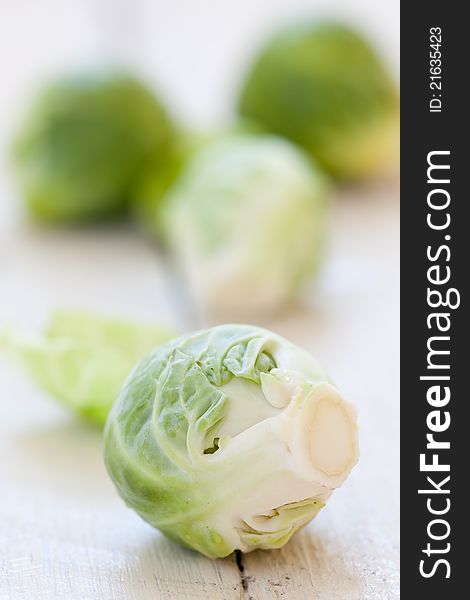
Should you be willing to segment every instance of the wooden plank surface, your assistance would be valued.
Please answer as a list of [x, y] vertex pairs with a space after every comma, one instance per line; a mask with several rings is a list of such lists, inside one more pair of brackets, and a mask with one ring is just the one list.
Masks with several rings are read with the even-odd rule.
[[[337, 491], [316, 520], [281, 550], [244, 555], [239, 566], [234, 557], [214, 562], [180, 548], [149, 527], [121, 503], [103, 467], [100, 433], [77, 421], [0, 359], [0, 600], [41, 600], [268, 599], [272, 598], [333, 600], [398, 599], [398, 461], [399, 457], [398, 334], [398, 190], [389, 183], [340, 192], [332, 205], [332, 239], [323, 275], [304, 303], [270, 320], [256, 320], [312, 351], [331, 373], [338, 386], [359, 408], [361, 460], [343, 487]], [[8, 321], [34, 326], [56, 306], [86, 306], [146, 317], [160, 317], [182, 322], [164, 293], [165, 278], [154, 248], [125, 231], [50, 233], [27, 230], [19, 222], [3, 227], [0, 243], [1, 294], [0, 301], [1, 325]]]

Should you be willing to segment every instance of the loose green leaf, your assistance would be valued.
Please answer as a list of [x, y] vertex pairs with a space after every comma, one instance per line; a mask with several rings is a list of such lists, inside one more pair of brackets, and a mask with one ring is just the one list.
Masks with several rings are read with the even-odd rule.
[[8, 332], [3, 335], [1, 345], [5, 347], [11, 356], [17, 359], [36, 382], [45, 390], [88, 420], [103, 425], [110, 409], [125, 379], [136, 362], [145, 354], [155, 347], [173, 337], [174, 332], [168, 328], [103, 318], [86, 312], [57, 312], [51, 319], [44, 334], [36, 335]]

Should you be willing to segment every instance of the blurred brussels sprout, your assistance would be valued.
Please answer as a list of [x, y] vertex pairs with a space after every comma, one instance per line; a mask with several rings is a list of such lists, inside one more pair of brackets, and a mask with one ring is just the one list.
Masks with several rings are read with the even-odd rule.
[[247, 122], [240, 120], [223, 129], [203, 132], [199, 131], [180, 131], [165, 158], [154, 161], [150, 161], [145, 172], [138, 181], [131, 198], [131, 210], [139, 226], [143, 231], [160, 240], [162, 233], [160, 227], [160, 212], [166, 196], [170, 189], [193, 156], [204, 147], [217, 141], [239, 134], [257, 134], [262, 133], [260, 126], [252, 121]]
[[63, 311], [53, 315], [44, 334], [35, 336], [18, 333], [3, 333], [1, 343], [25, 368], [41, 387], [85, 418], [98, 424], [103, 424], [124, 380], [136, 362], [154, 347], [174, 337], [175, 333], [170, 328], [105, 318], [85, 312]]
[[275, 308], [293, 298], [319, 266], [325, 224], [327, 183], [322, 175], [302, 152], [285, 139], [269, 136], [237, 135], [224, 138], [208, 145], [195, 155], [169, 192], [161, 211], [162, 230], [168, 246], [188, 283], [190, 292], [200, 312], [215, 311], [226, 316], [228, 312], [242, 314], [250, 310], [267, 310]]
[[358, 458], [356, 413], [331, 383], [323, 370], [309, 354], [270, 331], [246, 325], [224, 325], [176, 339], [160, 347], [139, 363], [127, 380], [107, 420], [105, 432], [105, 461], [111, 477], [124, 501], [148, 522], [179, 543], [194, 549], [211, 558], [226, 556], [236, 549], [247, 552], [260, 548], [269, 549], [282, 547], [294, 533], [313, 519], [336, 488], [342, 484]]
[[332, 23], [307, 23], [286, 28], [273, 37], [262, 50], [249, 72], [240, 97], [239, 108], [242, 115], [258, 120], [270, 131], [286, 136], [308, 150], [328, 172], [339, 178], [356, 178], [367, 175], [379, 168], [397, 152], [399, 127], [398, 122], [399, 101], [396, 87], [389, 74], [375, 53], [362, 38], [348, 27]]
[[13, 144], [13, 161], [18, 181], [31, 216], [45, 222], [73, 222], [103, 218], [120, 212], [128, 202], [130, 191], [147, 160], [165, 161], [174, 136], [173, 126], [162, 105], [145, 85], [130, 75], [117, 71], [104, 70], [79, 73], [59, 80], [44, 88], [35, 100]]

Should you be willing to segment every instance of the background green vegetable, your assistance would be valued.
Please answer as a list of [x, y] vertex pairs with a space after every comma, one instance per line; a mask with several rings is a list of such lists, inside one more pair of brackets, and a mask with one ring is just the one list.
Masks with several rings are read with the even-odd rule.
[[175, 135], [170, 119], [159, 101], [147, 87], [133, 76], [119, 71], [104, 69], [79, 73], [58, 80], [45, 87], [36, 98], [17, 135], [13, 149], [13, 158], [18, 182], [30, 213], [35, 219], [47, 222], [72, 222], [101, 218], [121, 212], [128, 201], [132, 187], [149, 160], [156, 164], [165, 161]]
[[239, 111], [244, 116], [259, 121], [269, 131], [286, 136], [309, 151], [327, 171], [338, 178], [354, 178], [366, 175], [378, 168], [397, 151], [398, 135], [398, 94], [394, 82], [376, 54], [361, 36], [346, 26], [325, 22], [307, 22], [280, 30], [263, 48], [248, 73], [239, 102]]
[[63, 311], [53, 315], [44, 334], [35, 336], [16, 333], [5, 333], [0, 342], [18, 360], [43, 389], [87, 419], [99, 424], [103, 424], [124, 380], [136, 362], [153, 348], [174, 336], [175, 332], [166, 327], [153, 326], [107, 318], [84, 312]]
[[228, 127], [208, 132], [181, 130], [175, 138], [171, 147], [165, 157], [156, 156], [154, 161], [150, 160], [134, 188], [131, 195], [131, 212], [140, 229], [160, 242], [163, 235], [161, 220], [161, 212], [165, 210], [166, 199], [170, 192], [173, 185], [177, 183], [179, 178], [186, 169], [192, 158], [206, 147], [226, 139], [230, 139], [237, 135], [263, 133], [259, 126], [254, 122], [240, 120]]
[[208, 144], [194, 156], [170, 190], [162, 205], [161, 216], [161, 229], [168, 248], [189, 285], [189, 290], [197, 306], [204, 312], [212, 309], [231, 314], [253, 310], [269, 310], [294, 298], [319, 267], [324, 235], [328, 185], [324, 177], [303, 152], [286, 140], [272, 136], [245, 135], [239, 134], [225, 137]]
[[357, 437], [354, 412], [329, 382], [325, 373], [313, 358], [286, 340], [266, 330], [244, 325], [224, 325], [181, 337], [161, 346], [140, 362], [127, 380], [108, 418], [105, 431], [105, 458], [108, 471], [125, 502], [151, 524], [179, 543], [197, 550], [209, 557], [224, 557], [236, 549], [246, 552], [259, 548], [278, 548], [285, 544], [296, 531], [310, 521], [324, 505], [333, 490], [342, 483], [357, 459]]

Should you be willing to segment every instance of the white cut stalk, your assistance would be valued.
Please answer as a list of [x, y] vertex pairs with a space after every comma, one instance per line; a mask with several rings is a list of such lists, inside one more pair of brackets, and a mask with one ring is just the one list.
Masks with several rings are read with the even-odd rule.
[[336, 388], [326, 382], [313, 387], [303, 385], [278, 421], [279, 434], [286, 444], [294, 459], [293, 464], [295, 469], [301, 476], [314, 480], [332, 490], [341, 485], [358, 459], [358, 450], [356, 416], [354, 408], [342, 398]]
[[[338, 390], [328, 383], [304, 383], [295, 387], [290, 401], [284, 409], [276, 408], [266, 400], [263, 419], [261, 409], [255, 412], [261, 420], [242, 431], [241, 415], [247, 407], [244, 400], [258, 403], [260, 399], [251, 394], [233, 399], [233, 409], [224, 427], [224, 437], [219, 450], [210, 457], [214, 464], [235, 472], [242, 467], [244, 474], [243, 488], [227, 486], [223, 492], [222, 508], [211, 518], [211, 523], [218, 531], [222, 531], [233, 544], [244, 551], [251, 550], [238, 537], [237, 531], [245, 526], [261, 531], [271, 531], [276, 521], [265, 517], [280, 507], [313, 498], [323, 505], [334, 490], [341, 485], [358, 459], [358, 449], [356, 415], [354, 408], [342, 398]], [[224, 386], [226, 392], [243, 393], [244, 385], [233, 385]], [[274, 376], [262, 392], [274, 391], [277, 403], [280, 392], [273, 385]], [[285, 392], [292, 392], [292, 382], [285, 382]], [[230, 438], [230, 432], [241, 432]]]

